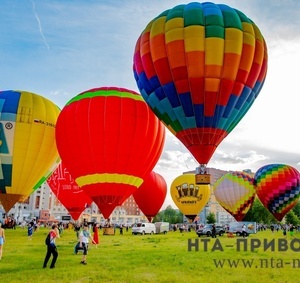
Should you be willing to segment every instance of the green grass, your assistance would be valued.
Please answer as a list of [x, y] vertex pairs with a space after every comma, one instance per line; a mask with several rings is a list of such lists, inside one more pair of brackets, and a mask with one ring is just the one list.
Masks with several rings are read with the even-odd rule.
[[[238, 238], [228, 238], [224, 236], [218, 238], [224, 251], [217, 249], [213, 251], [215, 239], [203, 237], [198, 238], [194, 232], [171, 232], [164, 235], [133, 235], [129, 232], [123, 231], [124, 235], [117, 234], [113, 236], [103, 236], [100, 230], [100, 244], [97, 249], [94, 245], [90, 245], [86, 266], [80, 265], [81, 253], [77, 255], [73, 253], [76, 242], [76, 233], [72, 230], [63, 232], [62, 237], [56, 241], [59, 254], [55, 269], [42, 269], [46, 248], [44, 242], [48, 229], [42, 228], [34, 234], [32, 240], [27, 240], [27, 231], [17, 227], [17, 230], [5, 230], [6, 238], [3, 250], [3, 256], [0, 262], [0, 283], [13, 282], [37, 283], [58, 282], [138, 282], [181, 282], [223, 282], [236, 283], [245, 282], [249, 283], [262, 282], [280, 283], [289, 282], [298, 282], [300, 264], [292, 267], [292, 260], [300, 260], [299, 254], [300, 248], [300, 233], [295, 235], [298, 241], [294, 246], [297, 252], [291, 250], [290, 243], [288, 250], [279, 252], [277, 242], [279, 238], [284, 239], [281, 232], [273, 233], [269, 231], [259, 232], [255, 235], [251, 235], [248, 239], [248, 250], [237, 251], [236, 243]], [[250, 239], [269, 240], [275, 239], [275, 251], [265, 250], [261, 247], [250, 250]], [[228, 262], [222, 267], [215, 267], [214, 260], [228, 260], [240, 260], [238, 267], [229, 267]], [[199, 251], [188, 251], [188, 238], [194, 243], [199, 239]], [[243, 260], [253, 261], [252, 267], [243, 267]], [[211, 239], [205, 252], [202, 239]], [[262, 259], [268, 260], [269, 266], [260, 267]], [[273, 267], [271, 267], [271, 257], [273, 261]], [[292, 239], [288, 238], [289, 244]]]

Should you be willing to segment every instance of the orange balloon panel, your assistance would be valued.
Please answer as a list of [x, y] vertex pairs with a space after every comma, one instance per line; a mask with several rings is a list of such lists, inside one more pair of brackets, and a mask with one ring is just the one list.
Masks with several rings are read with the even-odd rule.
[[197, 185], [195, 182], [195, 174], [184, 174], [179, 176], [172, 182], [171, 187], [171, 196], [174, 202], [181, 212], [191, 221], [193, 221], [197, 215], [204, 208], [208, 201], [211, 193], [210, 189], [210, 185]]
[[59, 115], [56, 128], [57, 147], [62, 160], [77, 183], [97, 205], [104, 217], [108, 218], [115, 207], [124, 201], [142, 184], [144, 176], [151, 172], [160, 157], [163, 148], [165, 137], [165, 129], [163, 125], [153, 113], [138, 93], [126, 89], [110, 87], [88, 90], [78, 95], [68, 102]]

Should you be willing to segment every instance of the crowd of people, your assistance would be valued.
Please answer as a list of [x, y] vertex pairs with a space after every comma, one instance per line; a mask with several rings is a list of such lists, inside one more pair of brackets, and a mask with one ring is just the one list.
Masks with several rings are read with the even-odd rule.
[[[76, 237], [77, 243], [75, 247], [75, 253], [77, 254], [79, 250], [82, 250], [82, 258], [80, 262], [81, 264], [86, 265], [87, 261], [86, 262], [88, 252], [89, 244], [89, 240], [97, 247], [99, 243], [99, 231], [102, 227], [96, 223], [87, 222], [84, 220], [82, 224], [74, 223], [62, 223], [64, 222], [56, 223], [41, 223], [33, 219], [32, 220], [24, 223], [20, 223], [20, 227], [24, 229], [26, 226], [27, 232], [28, 240], [32, 240], [32, 238], [35, 232], [38, 231], [41, 225], [45, 227], [50, 229], [47, 235], [45, 242], [47, 248], [46, 253], [43, 264], [43, 268], [46, 268], [49, 261], [52, 255], [50, 267], [52, 270], [55, 266], [58, 256], [58, 252], [56, 242], [56, 240], [60, 238], [63, 233], [64, 229], [73, 229], [76, 233]], [[16, 229], [17, 224], [13, 224], [15, 220], [11, 217], [7, 217], [2, 221], [0, 221], [0, 261], [2, 258], [3, 248], [5, 240], [5, 228], [9, 228]]]
[[[77, 242], [74, 248], [74, 253], [77, 254], [82, 249], [82, 259], [79, 264], [87, 265], [87, 260], [86, 262], [89, 246], [89, 239], [97, 247], [99, 243], [99, 226], [96, 222], [90, 224], [85, 221], [81, 224], [77, 224], [79, 223], [73, 224], [69, 223], [66, 227], [70, 228], [72, 224], [76, 233], [76, 238]], [[55, 268], [55, 264], [58, 257], [58, 253], [56, 243], [56, 239], [61, 237], [60, 236], [63, 232], [64, 225], [61, 222], [60, 225], [54, 224], [52, 225], [52, 229], [49, 233], [49, 242], [46, 241], [47, 248], [47, 252], [44, 261], [43, 268], [46, 268], [49, 260], [52, 254], [52, 260], [50, 268]], [[92, 233], [89, 231], [92, 230]]]
[[[52, 270], [55, 266], [58, 256], [58, 252], [56, 244], [56, 240], [60, 238], [65, 229], [74, 230], [76, 234], [76, 244], [74, 248], [74, 252], [76, 255], [80, 251], [82, 251], [82, 256], [80, 264], [85, 265], [87, 264], [87, 257], [90, 241], [97, 248], [100, 241], [99, 236], [99, 231], [103, 228], [119, 228], [121, 236], [123, 233], [123, 225], [113, 225], [108, 221], [102, 226], [97, 223], [84, 221], [81, 224], [77, 223], [44, 223], [42, 224], [33, 219], [24, 225], [19, 226], [23, 228], [27, 226], [27, 230], [28, 240], [32, 240], [32, 236], [39, 228], [42, 225], [49, 228], [48, 239], [46, 242], [47, 249], [43, 264], [43, 268], [46, 268], [49, 261], [52, 255], [52, 260], [50, 266]], [[290, 237], [294, 237], [294, 233], [300, 232], [300, 225], [296, 226], [292, 224], [272, 224], [268, 225], [262, 224], [257, 224], [257, 231], [263, 231], [269, 229], [273, 233], [282, 232], [284, 236], [290, 235]], [[5, 239], [5, 228], [11, 228], [16, 227], [10, 223], [14, 220], [11, 218], [7, 218], [4, 223], [0, 221], [0, 259], [1, 261]], [[171, 230], [175, 231], [178, 230], [181, 232], [185, 231], [189, 232], [199, 228], [201, 224], [196, 225], [184, 224], [181, 225], [173, 224]], [[216, 237], [216, 233], [215, 226], [212, 227], [212, 237]], [[247, 229], [243, 226], [243, 232]], [[126, 226], [126, 231], [128, 231], [128, 226]]]

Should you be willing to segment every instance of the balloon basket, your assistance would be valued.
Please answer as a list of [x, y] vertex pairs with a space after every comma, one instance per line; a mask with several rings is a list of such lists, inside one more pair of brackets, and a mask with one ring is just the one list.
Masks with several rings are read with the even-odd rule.
[[199, 185], [203, 184], [205, 185], [209, 185], [210, 183], [210, 174], [196, 174], [195, 177], [195, 183]]
[[103, 230], [103, 235], [115, 235], [115, 232], [114, 228], [108, 227], [104, 227]]

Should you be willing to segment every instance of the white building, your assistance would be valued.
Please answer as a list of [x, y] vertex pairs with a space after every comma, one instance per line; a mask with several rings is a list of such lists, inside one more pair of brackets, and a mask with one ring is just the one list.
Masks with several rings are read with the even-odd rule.
[[[27, 201], [20, 203], [16, 203], [12, 209], [8, 213], [9, 216], [13, 216], [17, 221], [18, 223], [24, 220], [28, 221], [34, 219], [40, 219], [47, 216], [58, 221], [68, 221], [69, 215], [67, 210], [60, 202], [52, 192], [47, 183], [44, 183], [28, 197]], [[134, 224], [134, 223], [147, 220], [134, 201], [130, 197], [123, 205], [115, 208], [110, 217], [110, 221], [113, 225], [114, 223], [123, 224]], [[90, 207], [86, 208], [81, 215], [79, 221], [83, 221], [84, 218], [88, 221], [95, 221], [101, 224], [105, 222], [105, 220], [95, 203], [92, 203]]]

